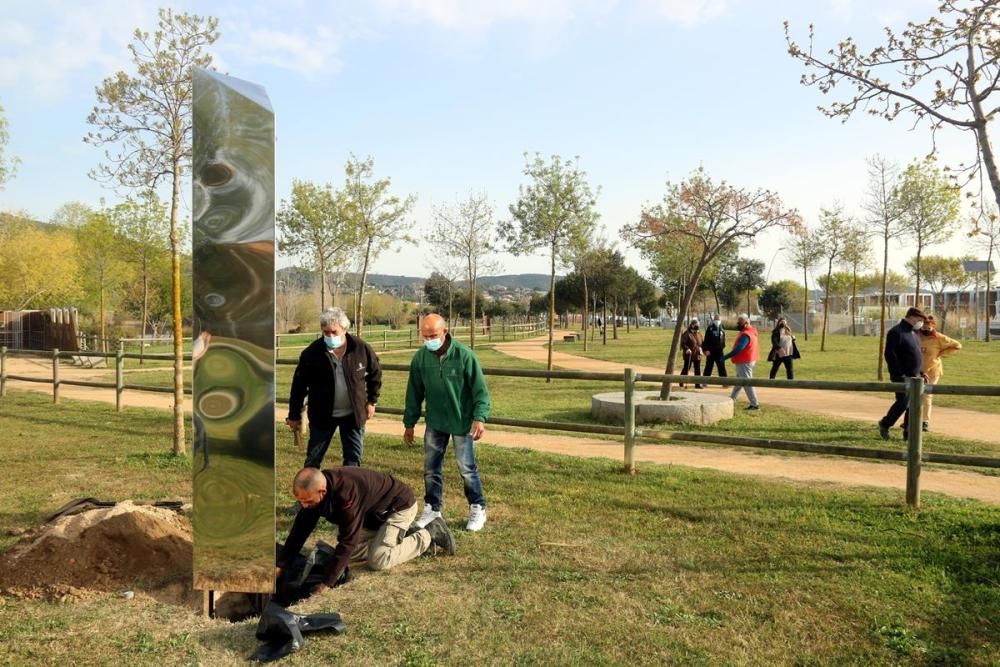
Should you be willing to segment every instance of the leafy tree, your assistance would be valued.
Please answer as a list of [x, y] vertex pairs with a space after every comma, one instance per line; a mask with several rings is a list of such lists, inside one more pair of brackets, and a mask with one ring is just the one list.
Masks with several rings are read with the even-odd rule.
[[851, 336], [857, 336], [856, 326], [857, 294], [859, 273], [870, 264], [870, 251], [867, 239], [863, 228], [856, 224], [852, 224], [848, 230], [844, 240], [841, 256], [841, 264], [850, 270], [852, 276], [851, 315]]
[[454, 295], [456, 290], [455, 279], [435, 270], [425, 282], [424, 287], [424, 296], [427, 303], [431, 305], [439, 312], [443, 313], [447, 309], [449, 324], [452, 318], [452, 310]]
[[470, 347], [475, 348], [477, 284], [479, 276], [499, 271], [500, 263], [489, 258], [496, 248], [496, 224], [491, 206], [485, 193], [470, 193], [469, 197], [453, 206], [436, 207], [434, 211], [434, 224], [428, 241], [442, 255], [462, 264], [470, 294]]
[[332, 262], [356, 247], [358, 241], [357, 230], [348, 220], [343, 196], [334, 192], [331, 185], [320, 186], [310, 182], [293, 179], [290, 202], [283, 200], [277, 212], [276, 221], [281, 234], [279, 249], [301, 259], [316, 271], [320, 290], [320, 312], [326, 309], [326, 276]]
[[358, 336], [362, 335], [364, 320], [364, 301], [369, 267], [383, 251], [401, 242], [413, 243], [408, 233], [413, 224], [406, 219], [415, 202], [415, 196], [410, 195], [403, 199], [389, 192], [391, 179], [374, 180], [374, 161], [371, 157], [361, 160], [352, 155], [345, 165], [345, 185], [343, 190], [348, 218], [357, 236], [361, 269], [355, 300], [355, 330]]
[[104, 162], [91, 174], [94, 178], [120, 186], [141, 190], [156, 189], [165, 179], [170, 185], [170, 234], [172, 265], [172, 315], [174, 338], [174, 425], [173, 450], [176, 455], [184, 452], [183, 318], [181, 308], [181, 246], [180, 213], [182, 181], [191, 169], [192, 99], [192, 67], [211, 68], [212, 56], [205, 50], [219, 38], [217, 19], [188, 14], [175, 14], [171, 9], [160, 9], [158, 28], [153, 34], [137, 29], [128, 48], [135, 71], [135, 75], [120, 71], [105, 79], [96, 91], [98, 103], [86, 120], [94, 129], [83, 140], [95, 146], [105, 146]]
[[77, 301], [82, 293], [79, 286], [76, 241], [72, 232], [58, 227], [46, 230], [21, 218], [10, 216], [0, 224], [0, 310], [7, 309], [17, 310], [50, 306], [61, 306]]
[[794, 231], [788, 244], [788, 255], [794, 267], [803, 270], [803, 303], [802, 316], [804, 340], [808, 340], [809, 319], [808, 308], [808, 273], [818, 265], [822, 257], [823, 248], [819, 234], [803, 227]]
[[[1000, 248], [1000, 218], [995, 210], [981, 209], [979, 215], [972, 219], [972, 225], [968, 236], [972, 238], [977, 246], [987, 251], [986, 262], [992, 262], [994, 251]], [[989, 324], [992, 318], [992, 307], [988, 300], [991, 293], [991, 272], [987, 271], [985, 276], [987, 298], [986, 311], [986, 341], [991, 342], [991, 332]], [[978, 306], [976, 312], [976, 327], [978, 331]]]
[[880, 289], [880, 324], [877, 347], [877, 380], [883, 380], [885, 338], [887, 329], [887, 280], [890, 274], [888, 266], [890, 240], [897, 238], [905, 232], [901, 222], [902, 214], [898, 199], [895, 195], [899, 184], [899, 175], [897, 166], [878, 154], [866, 160], [868, 179], [867, 193], [863, 206], [867, 214], [865, 222], [875, 236], [881, 238], [883, 252]]
[[5, 115], [3, 106], [0, 104], [0, 190], [3, 190], [5, 183], [14, 177], [19, 160], [15, 157], [10, 157], [6, 155], [6, 150], [9, 143], [9, 139], [8, 122]]
[[846, 120], [858, 112], [879, 116], [891, 121], [903, 114], [913, 114], [916, 124], [927, 121], [933, 137], [940, 128], [947, 127], [972, 133], [977, 156], [970, 166], [960, 168], [971, 182], [985, 171], [996, 202], [1000, 207], [1000, 180], [988, 128], [998, 109], [995, 94], [1000, 88], [1000, 36], [996, 29], [1000, 19], [1000, 4], [993, 0], [962, 2], [958, 0], [941, 0], [937, 14], [922, 22], [909, 22], [901, 34], [885, 27], [885, 43], [865, 52], [851, 36], [840, 40], [827, 57], [814, 55], [812, 26], [807, 49], [792, 41], [787, 21], [785, 31], [789, 54], [804, 64], [806, 71], [801, 78], [802, 85], [816, 87], [824, 94], [849, 90], [844, 99], [819, 109], [828, 116]]
[[[820, 216], [820, 229], [816, 232], [822, 258], [827, 262], [826, 285], [830, 285], [830, 278], [833, 272], [834, 263], [841, 259], [852, 222], [844, 214], [842, 207], [838, 205], [830, 209], [821, 209]], [[825, 292], [821, 333], [821, 344], [820, 351], [825, 351], [825, 342], [830, 298], [831, 294], [828, 288]]]
[[[955, 309], [957, 299], [952, 299], [950, 303], [945, 299], [945, 293], [948, 289], [961, 290], [969, 286], [972, 276], [963, 269], [962, 262], [972, 257], [957, 258], [931, 255], [923, 257], [920, 269], [923, 273], [923, 277], [928, 287], [935, 298], [935, 310], [940, 314], [938, 328], [942, 331], [946, 331], [948, 313]], [[916, 256], [906, 262], [906, 269], [911, 275], [915, 275], [917, 268]]]
[[747, 258], [740, 258], [722, 267], [720, 272], [722, 287], [722, 298], [727, 307], [734, 309], [738, 307], [739, 297], [745, 294], [746, 298], [746, 313], [751, 314], [751, 292], [756, 289], [764, 287], [766, 283], [764, 275], [765, 265], [763, 261]]
[[552, 369], [552, 346], [555, 322], [555, 283], [557, 266], [570, 264], [572, 257], [572, 249], [579, 246], [578, 238], [592, 234], [598, 215], [595, 210], [596, 197], [577, 161], [572, 163], [565, 162], [555, 154], [548, 163], [537, 153], [532, 161], [525, 152], [525, 165], [523, 173], [532, 182], [519, 186], [518, 200], [508, 208], [512, 219], [501, 222], [500, 235], [513, 255], [531, 254], [541, 249], [547, 250], [550, 261], [550, 273], [548, 337], [549, 341], [547, 369]]
[[70, 201], [59, 206], [53, 213], [50, 220], [51, 224], [58, 225], [70, 229], [74, 229], [80, 226], [86, 222], [94, 212], [92, 208], [86, 204], [76, 201]]
[[125, 241], [122, 247], [123, 258], [137, 264], [141, 279], [140, 337], [140, 364], [142, 364], [145, 346], [144, 341], [147, 330], [150, 294], [150, 281], [157, 265], [166, 254], [169, 241], [169, 224], [166, 211], [155, 191], [147, 190], [137, 199], [129, 198], [108, 212], [109, 219], [117, 237]]
[[792, 296], [794, 291], [798, 289], [798, 285], [792, 281], [785, 280], [771, 283], [764, 288], [760, 296], [759, 301], [761, 309], [765, 316], [770, 319], [776, 319], [782, 315], [792, 305]]
[[85, 223], [76, 229], [77, 240], [78, 260], [82, 283], [90, 294], [96, 294], [98, 299], [98, 327], [101, 343], [101, 350], [107, 353], [107, 307], [110, 300], [117, 294], [128, 275], [128, 268], [123, 260], [122, 239], [118, 234], [108, 211], [94, 212]]
[[959, 190], [929, 161], [912, 163], [905, 171], [901, 181], [894, 194], [902, 215], [902, 223], [906, 232], [917, 245], [917, 253], [915, 257], [915, 306], [920, 304], [921, 260], [923, 252], [928, 246], [943, 242], [953, 235], [958, 214], [960, 201]]
[[[785, 209], [778, 195], [764, 189], [748, 190], [737, 188], [724, 181], [717, 184], [701, 167], [679, 184], [668, 184], [663, 203], [643, 210], [639, 223], [625, 227], [624, 234], [641, 250], [666, 238], [695, 239], [698, 259], [678, 311], [677, 319], [664, 374], [672, 375], [684, 321], [704, 270], [725, 248], [734, 245], [750, 246], [757, 235], [771, 228], [799, 228], [802, 222], [795, 209]], [[660, 394], [662, 399], [669, 399], [670, 383], [664, 382]]]
[[[606, 249], [607, 244], [603, 237], [588, 235], [579, 235], [572, 240], [569, 251], [571, 258], [570, 262], [573, 267], [575, 274], [579, 276], [582, 293], [582, 322], [583, 348], [587, 351], [594, 332], [590, 325], [593, 316], [590, 311], [591, 305], [591, 298], [592, 278], [600, 270], [602, 250]], [[587, 336], [590, 329], [591, 335]]]

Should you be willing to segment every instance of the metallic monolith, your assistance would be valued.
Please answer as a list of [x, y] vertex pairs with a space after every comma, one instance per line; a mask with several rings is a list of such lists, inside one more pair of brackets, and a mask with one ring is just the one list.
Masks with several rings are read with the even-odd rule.
[[194, 465], [193, 485], [194, 587], [201, 590], [253, 592], [272, 592], [274, 579], [275, 521], [274, 202], [274, 115], [265, 91], [258, 85], [196, 67], [193, 74], [194, 85], [192, 238]]

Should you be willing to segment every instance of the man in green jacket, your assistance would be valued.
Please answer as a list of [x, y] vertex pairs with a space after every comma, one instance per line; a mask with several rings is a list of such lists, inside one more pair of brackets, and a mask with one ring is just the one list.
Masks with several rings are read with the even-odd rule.
[[424, 448], [425, 507], [416, 522], [421, 528], [441, 516], [443, 486], [442, 463], [449, 439], [454, 440], [456, 461], [464, 483], [464, 491], [470, 507], [466, 530], [475, 532], [482, 529], [486, 521], [486, 503], [475, 456], [474, 443], [483, 436], [490, 407], [490, 398], [481, 367], [473, 351], [453, 339], [440, 315], [430, 314], [422, 318], [419, 329], [424, 345], [414, 354], [410, 365], [404, 413], [404, 443], [414, 445], [414, 427], [421, 415], [421, 407], [426, 398]]

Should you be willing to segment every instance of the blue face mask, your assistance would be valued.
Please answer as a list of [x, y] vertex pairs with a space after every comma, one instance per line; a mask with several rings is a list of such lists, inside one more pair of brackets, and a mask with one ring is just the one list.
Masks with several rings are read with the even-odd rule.
[[716, 319], [718, 320], [713, 320], [713, 324], [717, 327], [721, 326], [721, 320]]
[[339, 336], [330, 336], [324, 335], [323, 338], [325, 343], [328, 348], [332, 349], [336, 349], [340, 347], [343, 343], [342, 337], [338, 335]]
[[424, 345], [429, 351], [434, 352], [438, 351], [442, 347], [443, 341], [439, 338], [435, 338], [428, 340], [424, 341]]

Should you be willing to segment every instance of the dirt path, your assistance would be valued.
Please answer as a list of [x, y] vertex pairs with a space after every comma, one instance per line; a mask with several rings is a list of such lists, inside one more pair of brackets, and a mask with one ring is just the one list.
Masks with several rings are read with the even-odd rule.
[[[713, 469], [736, 474], [757, 476], [803, 483], [822, 483], [849, 486], [905, 489], [905, 467], [902, 463], [860, 461], [829, 457], [787, 457], [753, 453], [716, 447], [659, 444], [638, 446], [636, 457], [639, 464], [648, 463]], [[573, 436], [549, 435], [491, 428], [483, 439], [485, 443], [507, 448], [525, 448], [557, 454], [623, 461], [623, 444], [614, 442]], [[955, 470], [924, 469], [921, 476], [922, 490], [979, 501], [1000, 506], [1000, 477]], [[44, 359], [8, 359], [8, 374], [51, 378], [51, 362]], [[172, 395], [132, 391], [126, 391], [122, 399], [126, 407], [173, 408]], [[59, 391], [62, 397], [114, 403], [114, 390], [62, 385]], [[402, 424], [397, 416], [371, 419], [367, 427], [368, 432], [402, 437]], [[64, 379], [80, 379], [106, 371], [62, 366], [59, 375]], [[52, 385], [9, 380], [9, 387], [51, 394]], [[520, 342], [504, 345], [525, 347], [524, 355], [538, 349], [540, 344]], [[579, 357], [560, 355], [557, 364], [567, 366]], [[279, 446], [290, 446], [290, 438], [279, 433]], [[278, 415], [283, 414], [284, 406], [278, 406]], [[191, 409], [189, 397], [185, 407]]]
[[[821, 415], [853, 419], [870, 422], [875, 433], [877, 422], [887, 411], [891, 401], [880, 394], [867, 393], [862, 394], [834, 391], [758, 388], [757, 393], [764, 410], [769, 404]], [[946, 407], [933, 407], [933, 432], [958, 438], [1000, 444], [1000, 415]], [[568, 370], [622, 372], [627, 364], [599, 360], [553, 351], [553, 365]], [[546, 363], [547, 358], [546, 337], [494, 345], [497, 351], [520, 359]], [[628, 365], [640, 373], [663, 374], [663, 367]], [[728, 393], [730, 389], [716, 386], [700, 390], [705, 392]], [[756, 372], [763, 370], [759, 363]]]

